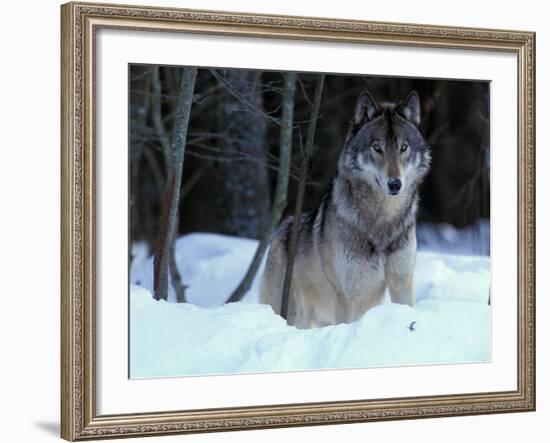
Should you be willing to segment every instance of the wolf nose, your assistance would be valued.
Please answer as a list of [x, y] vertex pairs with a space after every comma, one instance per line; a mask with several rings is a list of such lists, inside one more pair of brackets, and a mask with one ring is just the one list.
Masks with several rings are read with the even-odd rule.
[[401, 188], [402, 187], [402, 183], [400, 179], [398, 178], [394, 178], [396, 179], [389, 179], [388, 182], [388, 188], [391, 194], [397, 194]]

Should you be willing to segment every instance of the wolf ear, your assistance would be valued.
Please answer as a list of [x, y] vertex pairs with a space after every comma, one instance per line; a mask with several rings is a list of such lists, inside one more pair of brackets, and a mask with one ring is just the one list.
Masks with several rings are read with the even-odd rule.
[[369, 92], [365, 91], [360, 94], [357, 100], [353, 120], [354, 125], [360, 125], [364, 119], [371, 120], [380, 110], [378, 105]]
[[412, 91], [404, 101], [399, 105], [399, 110], [403, 115], [405, 117], [417, 126], [421, 125], [420, 124], [421, 111], [420, 106], [420, 99], [418, 94], [416, 91]]

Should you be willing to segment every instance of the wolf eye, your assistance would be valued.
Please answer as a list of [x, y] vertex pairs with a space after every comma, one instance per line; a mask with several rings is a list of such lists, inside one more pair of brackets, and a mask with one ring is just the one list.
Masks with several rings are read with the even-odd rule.
[[404, 152], [408, 149], [409, 145], [406, 143], [402, 143], [401, 148], [400, 146], [400, 151], [403, 152]]
[[379, 144], [378, 143], [374, 143], [372, 146], [372, 149], [378, 153], [382, 153], [382, 151]]

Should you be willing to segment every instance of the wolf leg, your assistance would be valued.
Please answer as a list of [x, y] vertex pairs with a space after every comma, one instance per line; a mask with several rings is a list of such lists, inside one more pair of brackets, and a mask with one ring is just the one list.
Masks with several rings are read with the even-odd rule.
[[388, 286], [392, 303], [406, 304], [410, 306], [414, 306], [415, 300], [413, 286], [413, 275], [414, 274], [410, 273], [404, 277], [406, 278], [400, 278], [399, 281], [394, 280], [390, 282]]
[[400, 249], [394, 252], [388, 256], [386, 266], [386, 281], [390, 294], [392, 303], [398, 303], [413, 306], [415, 301], [414, 295], [413, 274], [415, 262], [416, 248], [416, 237], [414, 228], [409, 235], [407, 243]]
[[301, 303], [297, 303], [296, 310], [296, 315], [295, 320], [292, 324], [299, 329], [307, 329], [312, 327], [313, 311], [312, 307], [307, 305], [303, 300]]

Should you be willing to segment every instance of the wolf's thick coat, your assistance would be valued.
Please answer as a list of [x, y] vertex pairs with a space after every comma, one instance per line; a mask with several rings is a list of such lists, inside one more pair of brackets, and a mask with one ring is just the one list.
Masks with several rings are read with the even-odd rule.
[[[345, 141], [338, 165], [338, 173], [320, 204], [313, 212], [302, 214], [289, 303], [288, 323], [302, 329], [358, 320], [370, 308], [381, 303], [387, 288], [393, 302], [414, 305], [413, 281], [416, 247], [415, 221], [418, 203], [418, 187], [429, 168], [430, 158], [429, 148], [420, 130], [420, 102], [417, 94], [413, 93], [401, 103], [376, 103], [368, 93], [363, 93], [358, 99], [351, 128]], [[293, 221], [291, 217], [283, 221], [274, 234], [261, 283], [261, 301], [271, 305], [276, 313], [280, 312], [284, 276], [289, 248], [290, 232]]]

